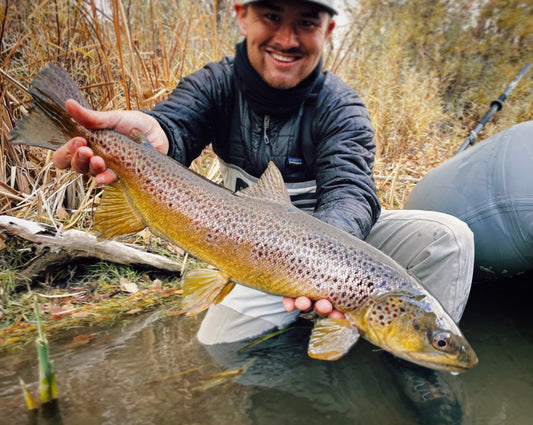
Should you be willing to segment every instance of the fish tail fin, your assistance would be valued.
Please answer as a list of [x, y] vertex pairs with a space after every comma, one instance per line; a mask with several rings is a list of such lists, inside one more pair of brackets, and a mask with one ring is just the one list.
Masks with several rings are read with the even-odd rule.
[[72, 119], [65, 108], [66, 100], [72, 98], [85, 107], [89, 106], [76, 84], [63, 68], [50, 64], [39, 72], [33, 81], [29, 90], [33, 100], [29, 114], [18, 121], [17, 126], [11, 133], [10, 142], [16, 144], [23, 144], [55, 150], [73, 137], [86, 134], [87, 130]]
[[352, 346], [356, 343], [360, 335], [358, 328], [348, 319], [340, 319], [324, 318], [317, 321], [312, 331], [308, 348], [308, 355], [313, 358], [332, 361], [340, 358], [347, 353]]
[[214, 303], [219, 303], [233, 288], [235, 284], [228, 279], [221, 271], [210, 269], [195, 269], [188, 272], [184, 277], [183, 292], [183, 299], [182, 306], [188, 315], [194, 315], [204, 310]]

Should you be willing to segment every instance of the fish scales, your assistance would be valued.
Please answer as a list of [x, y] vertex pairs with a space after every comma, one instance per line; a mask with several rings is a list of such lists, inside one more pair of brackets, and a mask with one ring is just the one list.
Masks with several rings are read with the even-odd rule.
[[74, 122], [63, 105], [69, 96], [83, 103], [83, 97], [68, 74], [60, 68], [50, 65], [41, 71], [32, 84], [33, 107], [12, 133], [12, 142], [54, 149], [74, 136], [84, 136], [92, 148], [118, 176], [118, 182], [106, 188], [95, 214], [95, 230], [107, 238], [148, 228], [217, 268], [192, 270], [184, 278], [184, 309], [190, 314], [196, 314], [215, 302], [220, 302], [236, 282], [272, 294], [295, 297], [304, 295], [316, 300], [325, 298], [346, 315], [346, 319], [321, 319], [316, 324], [310, 337], [309, 354], [319, 359], [334, 360], [345, 354], [360, 336], [402, 358], [427, 367], [462, 372], [476, 365], [477, 357], [457, 326], [438, 302], [420, 283], [389, 257], [366, 243], [291, 206], [280, 172], [271, 163], [256, 185], [235, 193], [211, 182], [154, 149], [143, 135], [133, 132], [131, 138], [108, 130], [89, 130]]
[[[103, 157], [112, 167], [119, 170], [117, 174], [136, 205], [145, 204], [140, 208], [148, 226], [199, 258], [226, 272], [231, 280], [277, 295], [296, 296], [305, 295], [314, 299], [327, 298], [339, 309], [348, 311], [355, 308], [368, 297], [376, 293], [409, 287], [409, 279], [395, 273], [387, 265], [390, 259], [367, 245], [363, 248], [358, 238], [345, 238], [346, 234], [331, 226], [313, 219], [294, 207], [252, 198], [244, 199], [221, 187], [194, 176], [185, 168], [176, 166], [175, 162], [149, 147], [142, 148], [143, 154], [139, 155], [139, 147], [131, 142], [129, 150], [123, 147], [118, 154], [114, 148], [115, 139], [106, 150], [100, 147], [110, 142], [105, 137], [93, 140], [95, 152]], [[141, 178], [131, 179], [128, 164], [134, 166], [134, 175], [145, 169]], [[157, 220], [162, 210], [167, 210], [164, 220]], [[151, 202], [145, 203], [146, 194], [150, 195]], [[170, 230], [167, 223], [176, 223]], [[113, 167], [115, 162], [123, 167]]]

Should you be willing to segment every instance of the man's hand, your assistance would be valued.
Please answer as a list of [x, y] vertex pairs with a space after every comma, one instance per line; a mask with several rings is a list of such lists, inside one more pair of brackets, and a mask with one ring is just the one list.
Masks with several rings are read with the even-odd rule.
[[[334, 309], [330, 301], [325, 299], [321, 299], [314, 303], [314, 308], [317, 314], [321, 316], [326, 316], [330, 318], [342, 319], [346, 316], [341, 312]], [[306, 297], [302, 296], [297, 298], [283, 297], [283, 305], [286, 311], [289, 312], [293, 311], [295, 308], [302, 311], [306, 311], [310, 309], [313, 305], [312, 301]]]
[[[140, 111], [93, 111], [85, 108], [70, 98], [65, 105], [67, 111], [76, 122], [90, 129], [110, 129], [128, 136], [135, 130], [141, 131], [155, 148], [166, 154], [169, 147], [169, 142], [163, 130], [154, 118]], [[87, 141], [80, 137], [75, 137], [54, 152], [53, 161], [58, 168], [71, 168], [80, 173], [94, 175], [98, 184], [108, 184], [116, 180], [116, 175], [112, 170], [108, 169], [103, 158], [96, 156], [92, 150], [87, 145]]]

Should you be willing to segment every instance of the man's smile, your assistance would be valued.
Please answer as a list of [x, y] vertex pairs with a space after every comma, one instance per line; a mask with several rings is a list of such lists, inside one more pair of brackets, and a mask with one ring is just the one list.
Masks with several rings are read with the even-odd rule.
[[296, 56], [294, 55], [290, 56], [275, 52], [267, 50], [266, 52], [273, 58], [277, 61], [285, 63], [291, 63], [296, 61], [300, 59], [301, 57], [300, 55]]

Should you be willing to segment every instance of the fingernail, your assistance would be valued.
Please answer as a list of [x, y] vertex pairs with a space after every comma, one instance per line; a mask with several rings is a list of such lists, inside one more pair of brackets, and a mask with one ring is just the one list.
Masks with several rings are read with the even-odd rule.
[[81, 147], [85, 146], [85, 145], [81, 140], [77, 139], [74, 142], [74, 146], [77, 150], [78, 149]]
[[82, 160], [86, 160], [89, 159], [87, 155], [85, 153], [81, 152], [78, 151], [78, 158]]

